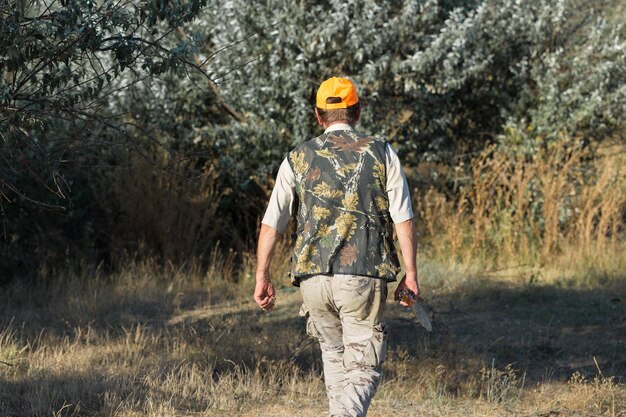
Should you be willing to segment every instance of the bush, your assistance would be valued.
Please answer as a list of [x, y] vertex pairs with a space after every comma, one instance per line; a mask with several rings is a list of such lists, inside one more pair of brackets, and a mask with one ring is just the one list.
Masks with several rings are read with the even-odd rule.
[[234, 161], [264, 161], [236, 171], [244, 177], [267, 164], [274, 170], [289, 147], [319, 134], [312, 114], [316, 88], [324, 78], [341, 73], [355, 80], [366, 107], [360, 127], [367, 132], [385, 135], [395, 143], [409, 165], [426, 160], [451, 160], [456, 153], [479, 151], [487, 144], [509, 139], [505, 127], [512, 127], [533, 140], [537, 136], [556, 141], [561, 133], [596, 140], [624, 128], [626, 105], [626, 80], [624, 26], [626, 11], [617, 1], [539, 0], [512, 2], [505, 0], [468, 1], [410, 0], [391, 2], [360, 1], [282, 2], [278, 8], [272, 3], [231, 0], [210, 11], [204, 19], [216, 30], [212, 40], [216, 49], [227, 48], [215, 55], [209, 65], [227, 100], [246, 115], [247, 120], [218, 130]]

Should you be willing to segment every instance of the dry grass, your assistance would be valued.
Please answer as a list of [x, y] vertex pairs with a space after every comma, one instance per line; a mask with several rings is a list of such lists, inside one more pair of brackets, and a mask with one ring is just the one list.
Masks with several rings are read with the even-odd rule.
[[[17, 284], [4, 289], [0, 297], [2, 319], [0, 330], [0, 415], [23, 416], [258, 416], [323, 416], [326, 404], [319, 353], [314, 342], [305, 335], [303, 321], [298, 315], [300, 294], [288, 285], [279, 286], [278, 309], [268, 314], [256, 309], [251, 298], [250, 261], [238, 270], [241, 284], [222, 274], [238, 269], [218, 258], [210, 275], [159, 266], [155, 263], [132, 263], [116, 276], [104, 276], [96, 270], [69, 273], [50, 284]], [[556, 286], [540, 280], [531, 285], [519, 280], [458, 273], [453, 276], [441, 265], [423, 262], [423, 282], [436, 329], [430, 336], [415, 326], [407, 312], [394, 305], [389, 308], [390, 340], [384, 378], [369, 416], [418, 416], [586, 415], [621, 416], [626, 408], [626, 391], [620, 379], [626, 371], [623, 337], [626, 329], [623, 283], [601, 289]]]
[[566, 267], [572, 270], [584, 270], [590, 263], [603, 270], [623, 271], [624, 263], [614, 263], [625, 251], [623, 218], [626, 208], [626, 173], [623, 168], [625, 160], [623, 151], [608, 155], [597, 154], [598, 159], [591, 160], [590, 151], [564, 140], [549, 146], [531, 157], [522, 154], [511, 155], [494, 147], [489, 148], [473, 160], [467, 170], [461, 165], [455, 171], [457, 176], [466, 172], [467, 176], [455, 195], [451, 197], [431, 187], [416, 201], [425, 242], [433, 257], [467, 265], [479, 264], [492, 268], [510, 267], [519, 264]]
[[[490, 149], [473, 161], [454, 198], [430, 189], [422, 195], [418, 206], [427, 254], [420, 254], [420, 276], [435, 328], [431, 335], [416, 326], [408, 312], [395, 305], [388, 307], [390, 336], [384, 378], [370, 410], [369, 416], [520, 416], [626, 416], [626, 318], [626, 264], [623, 217], [626, 195], [622, 153], [593, 162], [583, 150], [558, 145], [529, 160]], [[233, 252], [214, 250], [208, 262], [188, 262], [182, 268], [160, 262], [126, 260], [118, 273], [110, 275], [84, 265], [68, 271], [40, 271], [49, 280], [13, 283], [0, 291], [0, 416], [294, 416], [311, 417], [325, 414], [326, 402], [318, 347], [305, 333], [303, 319], [298, 316], [301, 295], [287, 282], [289, 238], [280, 241], [272, 272], [278, 291], [277, 309], [265, 314], [252, 302], [254, 257], [249, 253], [237, 258]], [[140, 207], [126, 207], [140, 230], [142, 215], [153, 217], [164, 211], [161, 233], [168, 237], [176, 224], [186, 225], [186, 233], [162, 244], [164, 254], [184, 253], [199, 244], [193, 232], [207, 227], [196, 211], [214, 210], [210, 169], [196, 191], [172, 178], [162, 183], [158, 173], [145, 176], [136, 186], [146, 194], [145, 202], [155, 213]], [[157, 202], [151, 187], [165, 187], [175, 192], [185, 190], [178, 201]]]
[[135, 245], [135, 250], [178, 262], [204, 253], [207, 247], [212, 247], [217, 236], [224, 235], [219, 231], [223, 224], [217, 220], [216, 214], [223, 194], [218, 185], [219, 172], [213, 164], [197, 158], [189, 158], [167, 152], [162, 148], [155, 147], [147, 152], [136, 152], [129, 155], [127, 163], [114, 168], [108, 175], [110, 186], [108, 190], [109, 195], [103, 197], [112, 199], [114, 204], [103, 202], [103, 206], [109, 211], [116, 207], [115, 219], [110, 223], [116, 225], [116, 229], [111, 234], [123, 242], [113, 242], [116, 247], [132, 247], [125, 239], [139, 242], [139, 246]]

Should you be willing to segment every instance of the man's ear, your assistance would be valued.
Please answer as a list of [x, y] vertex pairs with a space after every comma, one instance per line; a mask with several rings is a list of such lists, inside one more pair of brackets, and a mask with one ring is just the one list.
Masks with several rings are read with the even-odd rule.
[[324, 121], [323, 123], [322, 119], [319, 114], [317, 107], [315, 107], [315, 113], [317, 120], [319, 124], [319, 125], [324, 126]]

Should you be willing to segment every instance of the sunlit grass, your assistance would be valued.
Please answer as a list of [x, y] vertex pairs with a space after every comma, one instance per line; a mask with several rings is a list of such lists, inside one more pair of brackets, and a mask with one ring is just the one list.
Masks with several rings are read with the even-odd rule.
[[[3, 291], [0, 334], [0, 410], [3, 414], [72, 416], [93, 415], [111, 416], [220, 415], [255, 416], [324, 415], [326, 403], [319, 353], [315, 342], [306, 336], [302, 319], [298, 315], [300, 296], [291, 286], [279, 286], [277, 310], [264, 314], [251, 301], [251, 281], [240, 284], [228, 279], [172, 269], [149, 262], [131, 264], [114, 277], [95, 274], [90, 282], [74, 272], [58, 279], [54, 285], [15, 284]], [[440, 264], [423, 262], [422, 282], [436, 329], [430, 336], [413, 323], [408, 312], [392, 304], [388, 309], [390, 336], [384, 379], [372, 405], [370, 416], [498, 416], [513, 412], [522, 415], [565, 411], [617, 417], [626, 405], [626, 392], [619, 379], [625, 356], [619, 336], [624, 334], [624, 287], [616, 281], [602, 289], [572, 283], [566, 288], [538, 278], [531, 285], [520, 276], [516, 279], [447, 270]]]

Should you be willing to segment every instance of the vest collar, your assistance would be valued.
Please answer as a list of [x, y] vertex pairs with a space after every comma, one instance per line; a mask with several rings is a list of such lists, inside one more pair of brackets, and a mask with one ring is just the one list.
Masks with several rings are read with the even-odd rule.
[[348, 130], [353, 131], [354, 129], [351, 125], [344, 123], [335, 123], [337, 124], [333, 124], [327, 128], [324, 132], [325, 133], [342, 130]]

